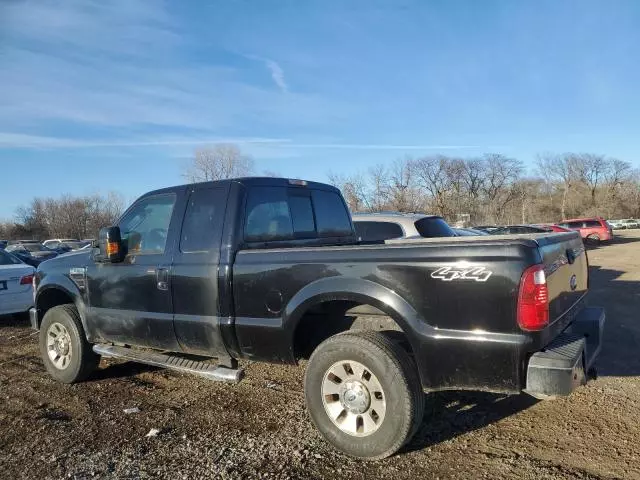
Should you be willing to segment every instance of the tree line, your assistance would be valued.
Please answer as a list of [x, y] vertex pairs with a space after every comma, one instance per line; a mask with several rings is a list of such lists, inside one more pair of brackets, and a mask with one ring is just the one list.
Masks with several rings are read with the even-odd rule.
[[120, 215], [126, 206], [124, 199], [120, 194], [113, 192], [106, 195], [97, 195], [79, 196], [63, 195], [58, 198], [46, 198], [36, 197], [27, 205], [18, 208], [13, 222], [0, 222], [0, 239], [32, 239], [43, 240], [49, 238], [71, 238], [78, 239], [95, 238], [99, 229], [104, 226], [113, 224]]
[[[329, 173], [329, 182], [340, 188], [351, 210], [355, 212], [376, 212], [385, 211], [418, 212], [441, 215], [450, 222], [463, 221], [468, 224], [496, 224], [553, 222], [572, 217], [599, 215], [608, 218], [640, 218], [640, 170], [632, 168], [629, 162], [590, 153], [540, 154], [535, 161], [534, 175], [527, 175], [522, 161], [500, 154], [486, 154], [482, 156], [464, 158], [441, 155], [399, 159], [388, 165], [379, 164], [353, 174]], [[31, 203], [18, 209], [13, 222], [0, 222], [0, 239], [94, 238], [100, 228], [115, 222], [126, 206], [123, 196], [113, 192], [106, 195], [73, 196], [65, 195], [58, 198], [34, 198]], [[250, 175], [254, 172], [254, 160], [232, 143], [197, 149], [191, 161], [183, 170], [183, 176], [188, 182], [208, 181]], [[268, 172], [262, 172], [267, 176], [278, 176]]]
[[527, 175], [522, 161], [500, 154], [486, 154], [482, 156], [464, 158], [441, 155], [399, 159], [388, 166], [380, 164], [350, 175], [329, 173], [330, 182], [340, 188], [351, 210], [355, 212], [377, 212], [384, 211], [421, 212], [440, 215], [450, 222], [463, 221], [468, 224], [501, 224], [555, 222], [568, 218], [599, 215], [608, 218], [640, 218], [640, 170], [632, 168], [629, 162], [590, 153], [566, 153], [562, 154], [542, 154], [537, 157], [533, 175]]

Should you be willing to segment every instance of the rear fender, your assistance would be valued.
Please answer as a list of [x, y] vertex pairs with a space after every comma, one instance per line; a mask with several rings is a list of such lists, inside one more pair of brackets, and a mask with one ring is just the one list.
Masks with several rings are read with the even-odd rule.
[[[306, 286], [295, 294], [288, 303], [285, 309], [283, 321], [285, 330], [288, 332], [290, 349], [293, 355], [294, 336], [296, 328], [304, 314], [312, 307], [321, 303], [331, 301], [351, 301], [376, 307], [395, 321], [405, 333], [413, 351], [417, 353], [420, 347], [417, 336], [433, 336], [434, 328], [426, 323], [424, 319], [419, 315], [409, 303], [393, 291], [379, 284], [363, 279], [339, 277], [330, 277], [318, 280]], [[420, 362], [420, 356], [416, 355], [416, 361]], [[419, 372], [423, 370], [419, 364]]]

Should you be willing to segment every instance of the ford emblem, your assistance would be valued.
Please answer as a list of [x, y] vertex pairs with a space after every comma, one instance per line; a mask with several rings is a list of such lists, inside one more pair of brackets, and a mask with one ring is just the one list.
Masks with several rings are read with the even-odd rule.
[[570, 281], [570, 287], [573, 292], [577, 287], [577, 278], [575, 274], [571, 276]]

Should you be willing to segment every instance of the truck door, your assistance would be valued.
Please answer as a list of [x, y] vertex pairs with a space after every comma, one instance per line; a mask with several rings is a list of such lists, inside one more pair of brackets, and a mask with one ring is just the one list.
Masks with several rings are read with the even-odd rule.
[[207, 184], [191, 186], [173, 262], [172, 290], [174, 313], [174, 326], [178, 342], [184, 352], [214, 356], [227, 355], [220, 331], [219, 276], [223, 279], [227, 278], [229, 272], [219, 271], [221, 242], [229, 184], [214, 186]]
[[128, 209], [118, 223], [128, 252], [122, 263], [102, 263], [90, 262], [86, 271], [89, 302], [87, 316], [90, 337], [98, 340], [171, 350], [179, 350], [173, 326], [173, 312], [171, 292], [171, 263], [176, 234], [179, 229], [179, 204], [184, 201], [182, 192], [169, 192], [142, 197]]

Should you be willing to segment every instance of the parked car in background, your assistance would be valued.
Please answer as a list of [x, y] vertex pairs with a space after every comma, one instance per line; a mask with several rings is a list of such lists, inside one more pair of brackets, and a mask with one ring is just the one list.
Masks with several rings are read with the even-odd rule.
[[453, 228], [453, 230], [456, 234], [458, 236], [474, 236], [489, 235], [489, 233], [485, 231], [477, 229], [471, 228]]
[[611, 228], [615, 230], [618, 229], [626, 229], [626, 226], [623, 222], [623, 220], [608, 220], [607, 222], [611, 227]]
[[494, 230], [498, 228], [502, 228], [500, 226], [492, 225], [480, 225], [472, 227], [473, 229], [478, 230], [484, 231], [488, 233], [490, 233]]
[[537, 226], [529, 225], [508, 225], [506, 226], [500, 227], [492, 230], [488, 233], [492, 235], [504, 235], [521, 234], [525, 234], [542, 233], [551, 231], [551, 229]]
[[592, 243], [599, 243], [605, 241], [609, 241], [613, 239], [612, 227], [601, 217], [592, 217], [588, 218], [583, 218], [563, 220], [556, 225], [572, 230], [579, 231], [582, 238]]
[[535, 224], [531, 226], [542, 228], [550, 231], [557, 232], [569, 232], [573, 231], [569, 229], [558, 225], [552, 224]]
[[624, 229], [636, 229], [640, 227], [640, 221], [636, 219], [624, 219], [620, 221]]
[[36, 267], [43, 261], [56, 257], [58, 253], [46, 247], [40, 243], [31, 241], [32, 242], [15, 243], [7, 246], [6, 251], [11, 253], [25, 263], [32, 266]]
[[33, 266], [27, 265], [15, 256], [8, 252], [0, 249], [0, 315], [19, 313], [27, 313], [34, 304], [32, 281], [35, 270]]
[[384, 213], [353, 213], [352, 218], [357, 236], [364, 242], [382, 242], [393, 239], [412, 237], [421, 237], [425, 238], [438, 237], [452, 237], [457, 235], [442, 217], [433, 215], [399, 213], [395, 212], [386, 212]]
[[53, 250], [56, 250], [61, 244], [65, 244], [69, 242], [77, 242], [80, 240], [74, 239], [49, 239], [42, 242], [44, 246]]

